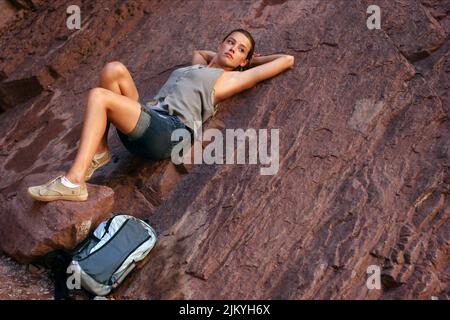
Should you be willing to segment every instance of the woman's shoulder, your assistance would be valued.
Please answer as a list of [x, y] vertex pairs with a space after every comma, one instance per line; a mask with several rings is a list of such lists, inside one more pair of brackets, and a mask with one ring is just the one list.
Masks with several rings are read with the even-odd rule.
[[216, 82], [214, 86], [215, 96], [215, 103], [217, 104], [230, 97], [235, 93], [234, 85], [236, 81], [236, 78], [240, 72], [238, 71], [223, 71], [225, 72], [221, 73]]

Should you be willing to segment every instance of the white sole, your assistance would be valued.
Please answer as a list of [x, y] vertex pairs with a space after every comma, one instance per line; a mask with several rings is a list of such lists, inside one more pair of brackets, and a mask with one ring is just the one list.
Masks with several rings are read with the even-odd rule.
[[82, 202], [87, 200], [88, 198], [88, 194], [80, 196], [81, 195], [75, 195], [73, 196], [69, 195], [61, 196], [42, 196], [36, 195], [27, 190], [28, 195], [34, 199], [40, 201], [48, 202], [53, 201], [59, 200], [74, 201]]

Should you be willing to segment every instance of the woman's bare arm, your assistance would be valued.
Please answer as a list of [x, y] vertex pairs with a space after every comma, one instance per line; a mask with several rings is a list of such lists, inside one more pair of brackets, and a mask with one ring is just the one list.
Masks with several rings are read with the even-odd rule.
[[250, 67], [253, 67], [261, 65], [272, 61], [278, 58], [287, 56], [289, 55], [283, 54], [271, 54], [273, 55], [259, 56], [261, 55], [255, 56], [254, 56], [250, 64]]
[[282, 54], [276, 54], [278, 55], [261, 56], [255, 57], [256, 61], [259, 65], [237, 74], [239, 81], [244, 88], [252, 87], [259, 82], [273, 77], [279, 74], [288, 69], [292, 69], [294, 65], [294, 56], [290, 55]]
[[206, 65], [210, 63], [213, 58], [215, 57], [216, 53], [212, 51], [202, 50], [194, 50], [193, 53], [192, 61], [192, 65], [198, 64], [202, 64]]
[[[252, 88], [259, 82], [268, 79], [277, 75], [288, 69], [292, 69], [294, 65], [294, 56], [282, 54], [284, 55], [274, 55], [257, 57], [256, 63], [261, 63], [259, 65], [242, 72], [236, 71], [227, 72], [221, 81], [220, 86], [216, 92], [216, 97], [218, 101], [223, 100], [245, 90]], [[264, 61], [270, 61], [271, 62], [261, 62]]]

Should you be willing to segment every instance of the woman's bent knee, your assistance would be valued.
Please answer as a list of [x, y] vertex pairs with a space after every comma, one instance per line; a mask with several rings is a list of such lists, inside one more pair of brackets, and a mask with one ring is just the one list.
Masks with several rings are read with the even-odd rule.
[[90, 101], [94, 100], [93, 101], [99, 102], [100, 100], [104, 100], [108, 93], [108, 90], [105, 89], [100, 87], [95, 87], [97, 88], [94, 88], [89, 91], [88, 100]]
[[116, 79], [121, 77], [127, 73], [127, 69], [124, 64], [118, 61], [113, 61], [108, 63], [104, 66], [101, 77], [109, 80]]

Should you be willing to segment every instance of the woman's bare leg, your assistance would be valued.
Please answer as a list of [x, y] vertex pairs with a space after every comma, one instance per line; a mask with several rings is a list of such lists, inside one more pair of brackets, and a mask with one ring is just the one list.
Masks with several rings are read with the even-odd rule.
[[80, 183], [84, 180], [85, 174], [96, 152], [101, 152], [107, 149], [107, 130], [110, 121], [122, 132], [126, 134], [130, 133], [135, 127], [141, 111], [141, 105], [137, 102], [138, 94], [134, 82], [130, 82], [131, 77], [125, 67], [119, 63], [115, 63], [117, 68], [116, 69], [123, 67], [127, 72], [120, 72], [116, 77], [101, 75], [101, 84], [109, 88], [95, 88], [90, 91], [85, 112], [82, 132], [80, 141], [80, 145], [74, 162], [65, 176], [73, 183]]
[[[109, 62], [102, 70], [100, 76], [99, 86], [106, 89], [118, 94], [123, 95], [132, 99], [138, 101], [139, 96], [138, 91], [130, 73], [126, 67], [122, 63], [118, 62]], [[108, 150], [107, 142], [108, 132], [109, 134], [110, 121], [108, 120], [104, 135], [100, 142], [99, 146], [96, 153], [101, 153]]]

